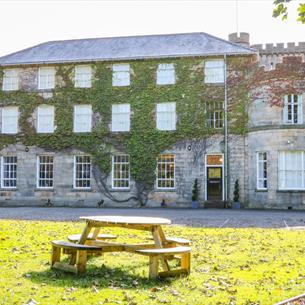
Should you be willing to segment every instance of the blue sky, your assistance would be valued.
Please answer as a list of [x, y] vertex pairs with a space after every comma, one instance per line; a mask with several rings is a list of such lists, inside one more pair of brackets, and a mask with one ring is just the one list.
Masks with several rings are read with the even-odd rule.
[[[282, 42], [292, 42], [305, 41], [305, 25], [296, 22], [295, 5], [290, 13], [290, 20], [283, 22], [281, 20], [272, 18], [272, 0], [192, 0], [146, 0], [130, 1], [126, 0], [98, 1], [75, 1], [71, 0], [63, 1], [55, 0], [51, 1], [41, 0], [32, 1], [22, 0], [17, 1], [13, 0], [8, 1], [0, 0], [0, 10], [1, 14], [0, 23], [0, 55], [4, 55], [45, 41], [93, 37], [120, 36], [168, 33], [193, 32], [206, 32], [219, 37], [227, 39], [228, 34], [237, 30], [237, 22], [239, 31], [249, 32], [251, 36], [251, 43]], [[239, 5], [236, 11], [236, 1]]]

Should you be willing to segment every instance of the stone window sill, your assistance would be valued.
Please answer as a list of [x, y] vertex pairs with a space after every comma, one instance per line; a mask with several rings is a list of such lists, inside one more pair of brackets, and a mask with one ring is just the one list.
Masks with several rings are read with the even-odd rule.
[[74, 193], [81, 192], [92, 192], [92, 189], [91, 188], [87, 189], [83, 189], [79, 188], [79, 189], [74, 188], [70, 191], [72, 192], [76, 192]]
[[18, 188], [1, 188], [0, 190], [0, 194], [2, 192], [14, 191], [18, 191]]
[[54, 188], [35, 188], [36, 189], [33, 191], [38, 192], [36, 191], [41, 192], [54, 192]]
[[132, 191], [129, 189], [115, 189], [114, 188], [110, 189], [111, 194], [112, 193], [116, 193], [117, 192], [122, 193], [127, 192], [125, 193]]
[[268, 189], [255, 189], [255, 192], [260, 192], [264, 193], [268, 192]]
[[303, 190], [288, 190], [290, 189], [284, 190], [279, 190], [279, 189], [275, 191], [278, 193], [304, 193], [305, 195], [305, 189]]
[[157, 193], [165, 193], [172, 192], [176, 192], [176, 189], [155, 189], [154, 192]]

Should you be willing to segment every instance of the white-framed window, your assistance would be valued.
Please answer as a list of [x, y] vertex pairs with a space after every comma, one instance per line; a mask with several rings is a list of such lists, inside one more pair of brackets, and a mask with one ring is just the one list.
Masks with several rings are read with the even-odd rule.
[[54, 176], [53, 172], [54, 164], [54, 157], [49, 155], [40, 155], [42, 156], [37, 156], [37, 188], [53, 188], [53, 180]]
[[55, 68], [53, 67], [40, 67], [38, 73], [38, 89], [53, 89], [55, 86]]
[[4, 134], [16, 134], [18, 131], [18, 118], [19, 114], [18, 107], [10, 106], [12, 107], [4, 107], [2, 108], [1, 123], [1, 132]]
[[37, 132], [40, 133], [53, 133], [54, 131], [54, 116], [55, 110], [54, 106], [46, 105], [42, 105], [37, 107]]
[[161, 154], [158, 156], [157, 165], [157, 188], [160, 189], [174, 189], [175, 187], [175, 155], [173, 154]]
[[302, 124], [303, 122], [302, 100], [302, 95], [298, 95], [292, 94], [291, 95], [287, 95], [284, 97], [284, 101], [283, 118], [285, 124]]
[[91, 66], [85, 65], [75, 66], [75, 87], [86, 88], [87, 88], [91, 87], [92, 75], [92, 70]]
[[129, 155], [114, 155], [112, 158], [112, 188], [117, 189], [129, 189], [130, 185], [130, 168]]
[[112, 67], [113, 74], [112, 75], [112, 85], [115, 86], [129, 86], [130, 84], [130, 65], [128, 64], [114, 64]]
[[257, 189], [267, 189], [267, 153], [265, 152], [257, 152]]
[[158, 103], [157, 106], [157, 129], [160, 130], [175, 130], [176, 128], [176, 103], [172, 102], [174, 103]]
[[74, 108], [74, 129], [73, 127], [74, 132], [90, 132], [92, 128], [92, 106], [90, 105], [75, 105]]
[[280, 151], [278, 155], [279, 159], [278, 161], [279, 173], [279, 189], [301, 190], [305, 189], [305, 151]]
[[130, 104], [115, 104], [113, 105], [112, 106], [112, 131], [115, 132], [129, 131], [130, 129]]
[[2, 157], [1, 158], [1, 187], [4, 188], [16, 188], [17, 186], [17, 156], [4, 156]]
[[224, 60], [207, 60], [209, 61], [205, 61], [205, 83], [223, 83], [224, 81]]
[[77, 189], [90, 189], [91, 185], [91, 160], [90, 156], [84, 155], [80, 155], [78, 156], [74, 156], [74, 176], [73, 187]]
[[19, 73], [18, 69], [5, 69], [3, 72], [3, 83], [2, 85], [3, 91], [9, 91], [18, 90], [19, 88]]
[[223, 126], [223, 102], [218, 102], [213, 101], [215, 102], [208, 102], [206, 105], [206, 112], [207, 118], [206, 116], [207, 122], [207, 127], [211, 128], [215, 128], [215, 129], [224, 127]]
[[174, 64], [170, 63], [172, 64], [160, 64], [158, 65], [157, 74], [157, 84], [160, 85], [175, 84], [175, 69]]

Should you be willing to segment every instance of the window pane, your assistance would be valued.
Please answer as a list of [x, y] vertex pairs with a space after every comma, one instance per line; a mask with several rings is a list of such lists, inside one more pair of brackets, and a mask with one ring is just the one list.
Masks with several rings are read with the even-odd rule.
[[90, 105], [77, 105], [75, 106], [74, 107], [74, 132], [90, 132], [92, 127], [92, 106]]
[[91, 84], [92, 70], [90, 66], [76, 66], [75, 69], [75, 87], [83, 87], [81, 88], [91, 87]]
[[1, 183], [2, 187], [11, 188], [16, 188], [17, 184], [17, 157], [15, 156], [11, 156], [9, 157], [3, 157], [2, 160], [2, 176]]
[[114, 155], [112, 159], [112, 187], [115, 188], [129, 188], [130, 180], [130, 169], [129, 156], [127, 155]]
[[160, 103], [158, 104], [157, 105], [157, 129], [162, 130], [175, 130], [176, 128], [176, 103]]
[[44, 106], [39, 106], [37, 112], [38, 117], [37, 118], [37, 132], [40, 133], [53, 133], [54, 131], [54, 106], [50, 106], [42, 105]]
[[2, 133], [11, 134], [16, 134], [18, 131], [18, 107], [5, 107], [3, 108], [2, 109]]
[[130, 129], [130, 104], [114, 104], [116, 105], [112, 105], [112, 131], [114, 132], [129, 131]]
[[46, 68], [39, 68], [38, 79], [38, 88], [41, 89], [53, 89], [55, 86], [55, 69], [52, 67], [48, 67]]
[[126, 86], [130, 85], [130, 68], [129, 64], [115, 64], [117, 65], [113, 65], [113, 75], [112, 80], [113, 86]]
[[53, 156], [39, 156], [38, 159], [38, 187], [41, 188], [52, 188], [53, 186]]
[[158, 156], [157, 167], [157, 187], [160, 188], [174, 188], [175, 186], [175, 168], [174, 155], [170, 154], [162, 154]]
[[90, 188], [91, 168], [91, 163], [90, 156], [75, 156], [75, 166], [74, 164], [75, 172], [75, 176], [74, 187], [79, 188]]

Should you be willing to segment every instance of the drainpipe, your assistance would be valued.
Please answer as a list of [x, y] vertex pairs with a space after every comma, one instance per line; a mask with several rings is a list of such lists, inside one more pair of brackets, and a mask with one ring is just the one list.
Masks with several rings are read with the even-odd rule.
[[228, 201], [228, 126], [227, 111], [228, 113], [227, 104], [227, 54], [224, 54], [224, 200], [226, 205]]

